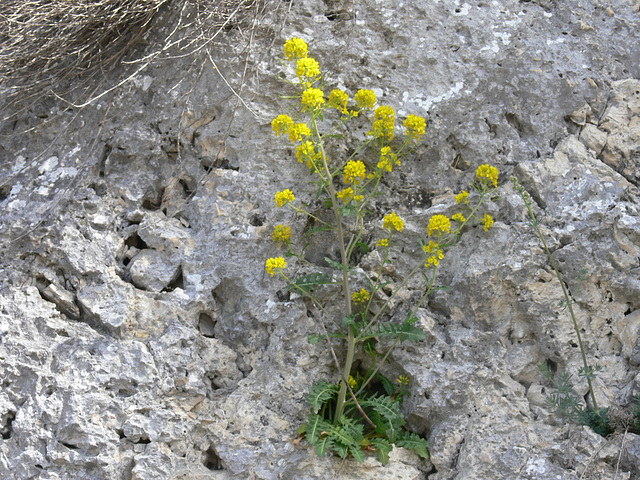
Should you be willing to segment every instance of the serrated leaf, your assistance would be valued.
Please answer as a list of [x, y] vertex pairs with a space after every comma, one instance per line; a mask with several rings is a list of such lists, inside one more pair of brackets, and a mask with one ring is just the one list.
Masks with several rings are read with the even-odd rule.
[[308, 394], [307, 400], [314, 410], [316, 414], [326, 401], [334, 397], [338, 391], [338, 385], [320, 381], [313, 384]]
[[353, 446], [349, 447], [349, 450], [354, 459], [361, 463], [365, 462], [364, 461], [364, 454], [362, 450], [359, 445], [357, 446]]
[[321, 342], [326, 339], [326, 336], [322, 335], [309, 335], [308, 338], [308, 342], [313, 345]]
[[333, 447], [333, 443], [330, 437], [329, 436], [325, 436], [325, 437], [320, 438], [318, 442], [316, 444], [316, 451], [318, 455], [318, 456], [322, 457]]
[[396, 390], [395, 386], [388, 378], [381, 374], [379, 374], [375, 377], [380, 380], [382, 384], [386, 394], [391, 397], [395, 392]]
[[354, 215], [357, 211], [357, 209], [352, 205], [348, 205], [346, 206], [345, 206], [340, 209], [343, 217], [348, 217]]
[[416, 434], [412, 432], [405, 432], [402, 438], [396, 441], [395, 444], [396, 446], [406, 448], [414, 451], [420, 456], [425, 459], [429, 459], [430, 455], [428, 449], [428, 444], [427, 440], [420, 437]]
[[316, 414], [311, 414], [306, 425], [305, 423], [305, 436], [310, 445], [315, 445], [320, 437], [320, 435], [324, 423], [322, 418]]
[[336, 441], [340, 444], [345, 445], [343, 446], [348, 446], [356, 444], [355, 439], [342, 427], [333, 425], [330, 431], [330, 436]]
[[333, 268], [340, 270], [346, 271], [350, 271], [349, 267], [339, 262], [337, 262], [333, 260], [328, 257], [323, 258], [327, 263], [329, 265]]
[[383, 438], [373, 438], [370, 442], [376, 449], [377, 456], [379, 461], [385, 466], [389, 461], [389, 454], [393, 448], [389, 441]]
[[346, 433], [353, 437], [353, 443], [360, 445], [360, 444], [364, 439], [363, 430], [364, 432], [364, 425], [357, 421], [344, 415], [340, 418], [340, 423], [343, 427]]
[[348, 316], [342, 318], [341, 323], [343, 327], [348, 327], [349, 325], [353, 325], [355, 322], [356, 315], [354, 314], [352, 314]]
[[418, 341], [426, 339], [426, 335], [422, 329], [411, 324], [412, 323], [403, 323], [399, 325], [390, 323], [388, 324], [383, 324], [379, 325], [377, 335], [381, 337], [389, 337], [398, 338], [402, 342], [406, 340], [411, 341]]
[[374, 421], [378, 427], [377, 432], [386, 434], [390, 441], [393, 441], [400, 436], [400, 429], [405, 423], [404, 416], [400, 410], [399, 403], [385, 396], [374, 396], [360, 402], [363, 407], [371, 408], [375, 414], [370, 416], [377, 417]]
[[326, 285], [335, 284], [330, 275], [316, 272], [298, 278], [287, 286], [287, 290], [294, 292], [308, 294], [322, 285]]
[[331, 448], [342, 458], [346, 458], [347, 455], [349, 451], [348, 447], [339, 443], [332, 442]]
[[359, 252], [360, 253], [364, 255], [368, 253], [369, 253], [370, 250], [369, 245], [363, 242], [356, 242], [356, 244], [355, 245]]

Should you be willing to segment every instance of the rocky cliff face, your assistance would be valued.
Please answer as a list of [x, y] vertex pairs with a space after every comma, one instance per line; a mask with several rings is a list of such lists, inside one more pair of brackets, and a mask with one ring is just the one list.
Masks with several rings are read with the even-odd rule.
[[[565, 423], [545, 406], [546, 389], [535, 367], [542, 360], [575, 374], [582, 362], [569, 317], [558, 303], [562, 296], [520, 200], [506, 179], [515, 174], [532, 196], [559, 265], [572, 292], [589, 359], [605, 367], [597, 382], [599, 401], [614, 410], [628, 405], [640, 389], [640, 205], [637, 188], [640, 175], [640, 51], [637, 47], [640, 3], [620, 0], [605, 6], [596, 1], [497, 0], [490, 2], [300, 0], [285, 5], [275, 1], [246, 25], [226, 31], [196, 66], [190, 57], [156, 63], [118, 89], [81, 110], [52, 100], [39, 103], [1, 126], [0, 242], [0, 477], [8, 479], [347, 479], [640, 479], [640, 437], [620, 429], [606, 440], [585, 427]], [[271, 133], [270, 120], [286, 108], [279, 50], [285, 38], [304, 37], [332, 84], [351, 92], [369, 87], [402, 115], [415, 113], [428, 118], [427, 140], [384, 186], [371, 218], [370, 231], [380, 228], [377, 214], [392, 208], [406, 219], [403, 250], [396, 250], [397, 282], [410, 264], [415, 241], [431, 215], [453, 209], [453, 194], [468, 185], [478, 164], [489, 163], [501, 168], [501, 194], [488, 206], [497, 222], [488, 233], [470, 232], [445, 261], [438, 281], [451, 289], [433, 295], [419, 315], [427, 340], [395, 349], [387, 372], [409, 376], [411, 395], [404, 404], [410, 429], [430, 440], [431, 462], [399, 449], [385, 468], [372, 457], [362, 463], [317, 457], [303, 442], [294, 447], [295, 431], [307, 414], [306, 391], [315, 378], [337, 379], [329, 352], [306, 341], [318, 329], [302, 300], [285, 295], [283, 283], [264, 273], [264, 260], [277, 251], [269, 237], [273, 224], [289, 222], [299, 234], [303, 227], [291, 212], [275, 209], [273, 192], [294, 186], [301, 197], [312, 195], [305, 168]], [[365, 270], [377, 261], [371, 253], [360, 262]]]

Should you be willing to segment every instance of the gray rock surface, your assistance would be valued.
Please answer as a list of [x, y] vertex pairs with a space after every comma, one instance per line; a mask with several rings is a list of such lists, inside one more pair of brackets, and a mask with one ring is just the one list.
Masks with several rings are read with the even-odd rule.
[[[640, 124], [639, 2], [635, 1], [552, 0], [472, 2], [303, 0], [290, 3], [270, 2], [251, 31], [251, 19], [224, 32], [206, 55], [155, 63], [130, 82], [83, 109], [45, 99], [0, 127], [0, 479], [213, 480], [253, 479], [562, 480], [639, 478], [638, 436], [620, 431], [606, 439], [557, 417], [544, 404], [548, 391], [535, 366], [543, 360], [575, 375], [582, 362], [569, 318], [559, 305], [562, 294], [519, 199], [506, 179], [515, 174], [535, 200], [535, 209], [571, 291], [589, 357], [605, 368], [598, 382], [600, 403], [624, 408], [640, 390], [640, 203], [638, 199]], [[306, 167], [295, 161], [291, 149], [273, 137], [269, 121], [287, 108], [279, 47], [292, 35], [304, 37], [332, 84], [347, 89], [372, 88], [402, 116], [415, 112], [429, 120], [426, 141], [383, 186], [367, 228], [375, 234], [384, 213], [393, 208], [407, 221], [390, 275], [394, 289], [414, 263], [417, 242], [431, 214], [457, 212], [453, 195], [469, 185], [479, 164], [490, 163], [500, 167], [501, 194], [487, 206], [497, 222], [489, 232], [470, 230], [448, 255], [437, 280], [451, 289], [433, 294], [418, 316], [428, 339], [395, 350], [386, 374], [410, 376], [411, 396], [403, 403], [410, 429], [430, 440], [430, 462], [399, 448], [386, 468], [370, 456], [364, 464], [315, 455], [304, 442], [294, 446], [295, 432], [307, 414], [306, 391], [316, 378], [337, 379], [329, 352], [306, 341], [318, 329], [303, 303], [263, 270], [265, 258], [281, 253], [269, 239], [273, 224], [288, 222], [299, 235], [303, 227], [292, 212], [274, 208], [274, 191], [293, 187], [300, 198], [311, 200]], [[359, 266], [366, 273], [379, 261], [373, 251]], [[354, 127], [342, 140], [348, 149], [362, 134]], [[404, 296], [409, 301], [418, 294], [416, 283]], [[321, 244], [309, 254], [324, 258]], [[575, 392], [584, 395], [587, 388], [578, 381]]]

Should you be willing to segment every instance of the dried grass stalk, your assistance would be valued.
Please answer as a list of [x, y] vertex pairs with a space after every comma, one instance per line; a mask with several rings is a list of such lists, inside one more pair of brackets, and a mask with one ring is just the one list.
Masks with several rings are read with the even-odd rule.
[[[102, 76], [124, 62], [131, 65], [166, 55], [187, 55], [197, 51], [210, 42], [213, 35], [230, 15], [250, 8], [254, 0], [3, 0], [0, 4], [0, 97], [5, 105], [1, 110], [18, 102], [34, 101], [50, 93], [67, 97], [70, 93], [65, 87], [75, 90], [92, 83], [96, 76]], [[138, 49], [133, 48], [153, 26], [161, 11], [167, 11], [171, 19], [166, 38], [153, 54], [143, 56]]]

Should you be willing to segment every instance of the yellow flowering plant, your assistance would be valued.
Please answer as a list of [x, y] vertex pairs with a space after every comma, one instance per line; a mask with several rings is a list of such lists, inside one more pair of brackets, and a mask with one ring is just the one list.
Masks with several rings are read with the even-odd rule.
[[[320, 232], [333, 234], [339, 248], [340, 259], [325, 257], [325, 266], [314, 265], [305, 258], [304, 251], [309, 242], [306, 237], [295, 243], [290, 226], [276, 225], [272, 232], [273, 242], [287, 249], [285, 257], [296, 257], [296, 265], [303, 273], [295, 275], [289, 273], [284, 257], [269, 258], [264, 265], [268, 274], [283, 278], [288, 284], [288, 290], [310, 300], [317, 308], [317, 318], [322, 334], [309, 336], [310, 343], [326, 342], [339, 373], [335, 381], [318, 381], [310, 388], [308, 399], [311, 409], [308, 420], [298, 431], [321, 456], [329, 452], [363, 461], [365, 451], [375, 451], [380, 461], [385, 464], [394, 445], [412, 449], [425, 458], [429, 456], [427, 440], [402, 429], [405, 421], [400, 408], [409, 380], [405, 375], [395, 382], [385, 377], [380, 371], [399, 342], [424, 340], [425, 333], [417, 326], [417, 311], [435, 288], [436, 270], [445, 256], [446, 249], [459, 241], [464, 228], [472, 221], [488, 230], [494, 222], [490, 216], [478, 213], [488, 194], [497, 188], [498, 170], [485, 164], [476, 171], [475, 195], [463, 192], [455, 196], [456, 202], [464, 211], [450, 217], [440, 214], [432, 216], [425, 230], [426, 240], [420, 240], [423, 256], [390, 296], [385, 288], [392, 282], [384, 275], [390, 265], [395, 235], [403, 235], [407, 223], [397, 212], [389, 212], [379, 221], [373, 220], [368, 207], [377, 195], [381, 181], [402, 165], [401, 159], [414, 149], [426, 131], [426, 119], [412, 114], [398, 125], [395, 109], [388, 105], [379, 105], [374, 90], [359, 89], [351, 100], [346, 90], [333, 89], [325, 96], [325, 82], [318, 62], [310, 57], [307, 44], [297, 37], [285, 42], [284, 55], [295, 75], [289, 83], [298, 94], [285, 97], [297, 101], [290, 115], [277, 115], [271, 124], [276, 137], [288, 137], [298, 161], [307, 164], [313, 182], [318, 186], [313, 208], [309, 208], [288, 189], [276, 192], [274, 200], [278, 208], [292, 208], [297, 214], [308, 217], [315, 226], [304, 231], [307, 236]], [[348, 123], [356, 118], [369, 124], [365, 140], [345, 158], [330, 158], [326, 150], [333, 139], [340, 138]], [[421, 272], [427, 286], [405, 319], [399, 322], [391, 309], [396, 292], [408, 287], [409, 279]], [[376, 272], [367, 273], [354, 268], [360, 255], [374, 249], [379, 249], [381, 260]], [[340, 288], [343, 306], [326, 305], [319, 301], [317, 294], [320, 288]], [[358, 351], [368, 354], [371, 360], [364, 373], [353, 366]], [[378, 223], [382, 238], [368, 240], [366, 225]], [[346, 354], [339, 360], [335, 342], [346, 343]], [[324, 210], [322, 214], [308, 213]]]

